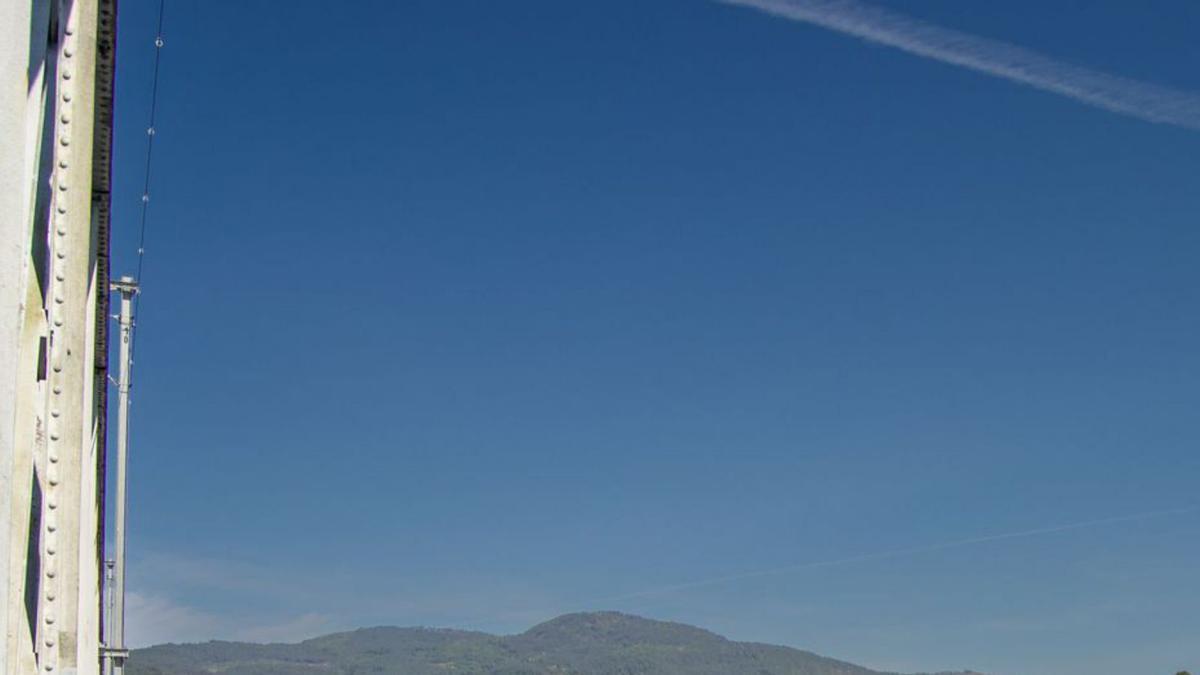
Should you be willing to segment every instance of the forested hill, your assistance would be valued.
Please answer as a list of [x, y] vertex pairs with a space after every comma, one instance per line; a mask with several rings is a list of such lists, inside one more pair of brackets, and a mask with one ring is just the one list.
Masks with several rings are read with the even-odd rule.
[[329, 635], [294, 644], [264, 645], [217, 641], [199, 644], [157, 646], [132, 652], [126, 675], [369, 675], [746, 675], [878, 675], [876, 671], [792, 648], [731, 641], [708, 631], [682, 624], [657, 621], [616, 613], [569, 614], [536, 626], [521, 635], [497, 636], [475, 632], [413, 628], [371, 628]]

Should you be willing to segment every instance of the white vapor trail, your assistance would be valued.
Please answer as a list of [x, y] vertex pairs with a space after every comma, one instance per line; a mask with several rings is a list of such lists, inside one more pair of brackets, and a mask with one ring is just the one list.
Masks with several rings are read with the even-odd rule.
[[666, 594], [749, 579], [788, 574], [809, 570], [862, 562], [909, 556], [993, 542], [1060, 533], [1073, 530], [1140, 521], [1155, 518], [1188, 514], [1200, 511], [1200, 505], [1183, 508], [1142, 513], [1040, 528], [975, 537], [919, 546], [865, 554], [854, 556], [746, 572], [650, 589], [607, 598], [603, 602], [622, 601]]
[[1065, 96], [1089, 105], [1148, 121], [1200, 130], [1200, 95], [1099, 72], [1059, 61], [1018, 46], [942, 27], [854, 0], [715, 0], [724, 4], [748, 7], [773, 15], [814, 25], [928, 58], [966, 68]]

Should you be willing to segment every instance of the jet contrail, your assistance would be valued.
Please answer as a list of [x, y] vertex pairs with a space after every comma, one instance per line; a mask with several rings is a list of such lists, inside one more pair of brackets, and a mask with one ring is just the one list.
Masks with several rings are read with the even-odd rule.
[[1200, 510], [1200, 505], [1183, 508], [1142, 513], [1040, 528], [981, 536], [913, 547], [870, 553], [854, 556], [746, 572], [639, 591], [606, 598], [601, 603], [649, 597], [755, 578], [780, 575], [859, 562], [908, 556], [999, 541], [1060, 533], [1073, 530], [1140, 521], [1148, 519], [1194, 513]]
[[910, 556], [1000, 541], [1053, 534], [1076, 530], [1200, 512], [1200, 504], [1174, 509], [1146, 512], [1053, 526], [980, 536], [905, 548], [901, 548], [853, 556], [750, 571], [637, 591], [552, 607], [534, 608], [478, 617], [469, 624], [483, 630], [496, 621], [510, 622], [516, 619], [526, 620], [533, 616], [554, 616], [569, 611], [590, 611], [620, 602], [645, 598], [750, 579], [788, 574], [861, 562]]
[[743, 6], [796, 21], [804, 22], [939, 61], [963, 67], [1065, 96], [1096, 107], [1148, 121], [1200, 130], [1200, 95], [1099, 72], [1062, 62], [1014, 45], [945, 28], [854, 0], [715, 0], [724, 4]]

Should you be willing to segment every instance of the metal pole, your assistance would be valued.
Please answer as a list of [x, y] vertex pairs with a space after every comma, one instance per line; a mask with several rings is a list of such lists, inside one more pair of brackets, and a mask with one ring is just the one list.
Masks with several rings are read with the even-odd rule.
[[105, 575], [103, 617], [102, 625], [103, 637], [102, 641], [103, 653], [103, 663], [102, 674], [107, 675], [113, 675], [114, 659], [108, 648], [111, 646], [113, 633], [112, 623], [113, 615], [113, 602], [114, 594], [113, 587], [115, 560], [107, 559], [104, 562]]
[[119, 329], [120, 333], [119, 356], [117, 451], [116, 499], [114, 525], [114, 577], [112, 601], [112, 630], [107, 647], [111, 658], [114, 675], [123, 675], [126, 652], [124, 630], [126, 539], [126, 501], [129, 402], [132, 340], [134, 324], [132, 313], [133, 297], [138, 291], [137, 282], [132, 278], [124, 275], [119, 281], [112, 283], [112, 290], [120, 294]]

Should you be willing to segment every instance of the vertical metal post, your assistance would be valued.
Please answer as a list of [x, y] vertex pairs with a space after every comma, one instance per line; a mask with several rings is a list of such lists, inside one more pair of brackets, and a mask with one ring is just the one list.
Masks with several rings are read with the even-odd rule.
[[102, 671], [103, 675], [113, 675], [114, 659], [108, 648], [112, 645], [113, 637], [113, 628], [112, 624], [114, 591], [113, 587], [115, 560], [107, 558], [104, 562], [105, 578], [104, 585], [102, 627], [103, 635], [102, 644], [103, 650]]
[[133, 297], [138, 291], [138, 284], [132, 277], [124, 276], [112, 284], [112, 290], [120, 294], [119, 335], [119, 356], [117, 450], [116, 496], [114, 527], [114, 558], [111, 633], [107, 647], [110, 655], [113, 675], [123, 675], [126, 653], [124, 630], [126, 539], [126, 504], [129, 398], [131, 379], [131, 352], [134, 324], [132, 313]]

